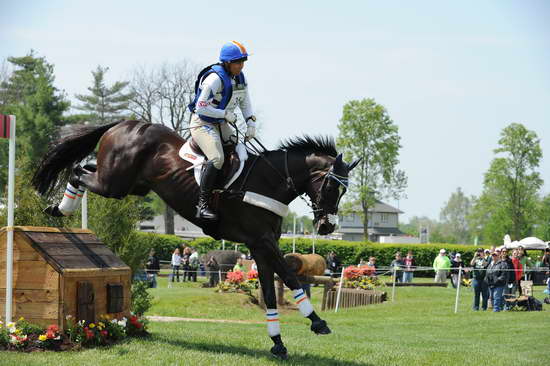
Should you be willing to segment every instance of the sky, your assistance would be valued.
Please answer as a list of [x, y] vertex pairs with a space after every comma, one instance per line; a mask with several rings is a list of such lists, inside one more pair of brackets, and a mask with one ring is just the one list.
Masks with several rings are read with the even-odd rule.
[[[245, 68], [252, 100], [262, 131], [262, 139], [268, 147], [274, 147], [281, 138], [307, 133], [337, 136], [343, 105], [350, 100], [373, 98], [385, 107], [399, 129], [402, 147], [399, 166], [408, 176], [407, 199], [386, 201], [405, 212], [401, 220], [424, 215], [437, 219], [444, 203], [459, 186], [467, 195], [479, 195], [483, 187], [483, 175], [491, 162], [502, 129], [511, 123], [520, 122], [539, 136], [544, 156], [539, 170], [545, 182], [543, 193], [550, 192], [550, 1], [347, 1], [343, 2], [299, 1], [262, 2], [258, 1], [38, 1], [0, 0], [0, 61], [10, 56], [23, 56], [32, 49], [55, 66], [56, 86], [74, 100], [74, 93], [83, 94], [91, 83], [91, 71], [99, 65], [110, 67], [107, 81], [127, 80], [136, 67], [189, 60], [203, 67], [216, 61], [222, 44], [233, 39], [243, 43], [251, 54]], [[297, 199], [290, 208], [305, 215], [308, 208]]]

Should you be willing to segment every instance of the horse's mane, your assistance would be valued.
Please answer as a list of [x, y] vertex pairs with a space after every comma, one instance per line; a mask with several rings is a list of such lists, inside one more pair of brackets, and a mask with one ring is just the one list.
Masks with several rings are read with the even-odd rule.
[[297, 136], [282, 140], [278, 146], [278, 150], [286, 150], [290, 152], [295, 152], [310, 153], [314, 152], [323, 153], [333, 157], [338, 155], [335, 142], [333, 138], [329, 136], [314, 136], [304, 135], [302, 136]]

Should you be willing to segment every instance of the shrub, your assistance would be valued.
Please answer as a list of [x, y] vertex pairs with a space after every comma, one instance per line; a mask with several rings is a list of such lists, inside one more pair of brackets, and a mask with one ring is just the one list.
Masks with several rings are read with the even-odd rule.
[[149, 283], [145, 281], [135, 281], [132, 285], [131, 292], [131, 296], [132, 304], [131, 308], [134, 313], [140, 316], [143, 315], [147, 311], [148, 311], [152, 304], [151, 305], [152, 296], [148, 293]]
[[161, 260], [171, 260], [171, 256], [175, 248], [180, 247], [188, 242], [174, 235], [159, 234], [153, 233], [140, 232], [136, 232], [136, 236], [135, 240], [141, 244], [138, 245], [148, 248], [148, 250], [153, 249], [155, 250], [157, 257]]

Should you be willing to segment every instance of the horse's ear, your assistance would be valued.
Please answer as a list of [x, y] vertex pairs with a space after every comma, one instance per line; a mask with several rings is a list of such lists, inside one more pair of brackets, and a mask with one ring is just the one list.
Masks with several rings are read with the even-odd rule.
[[343, 162], [343, 158], [342, 154], [338, 154], [334, 161], [333, 166], [333, 170], [338, 174], [342, 174], [346, 169], [347, 168], [345, 163]]
[[362, 158], [358, 158], [360, 159], [357, 159], [350, 164], [348, 164], [348, 171], [351, 171], [353, 169], [361, 162]]

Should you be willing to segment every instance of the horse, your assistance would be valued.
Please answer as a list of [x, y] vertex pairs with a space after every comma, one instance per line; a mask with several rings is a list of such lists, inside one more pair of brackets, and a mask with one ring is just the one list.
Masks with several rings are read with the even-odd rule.
[[[309, 195], [314, 211], [314, 223], [320, 236], [334, 232], [339, 203], [347, 188], [349, 172], [357, 165], [358, 160], [348, 165], [337, 152], [334, 140], [328, 137], [301, 136], [283, 140], [278, 149], [251, 155], [246, 161], [243, 172], [235, 182], [218, 196], [217, 210], [219, 219], [215, 223], [202, 221], [195, 216], [199, 192], [190, 164], [179, 157], [179, 151], [186, 140], [172, 130], [162, 125], [133, 120], [110, 123], [98, 126], [82, 125], [69, 126], [49, 148], [33, 175], [32, 184], [40, 195], [51, 198], [59, 186], [68, 180], [75, 186], [108, 198], [121, 199], [128, 195], [144, 196], [152, 190], [180, 215], [200, 227], [211, 236], [245, 244], [256, 262], [265, 303], [268, 333], [274, 344], [270, 352], [279, 359], [288, 359], [288, 352], [281, 338], [274, 284], [275, 272], [292, 291], [300, 312], [312, 322], [310, 328], [316, 335], [332, 333], [326, 322], [317, 315], [294, 273], [289, 269], [278, 246], [281, 233], [282, 217], [264, 208], [255, 206], [243, 201], [243, 192], [254, 192], [286, 205], [303, 194]], [[80, 163], [95, 151], [98, 144], [96, 165], [87, 164], [82, 167]]]

